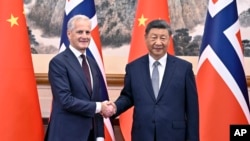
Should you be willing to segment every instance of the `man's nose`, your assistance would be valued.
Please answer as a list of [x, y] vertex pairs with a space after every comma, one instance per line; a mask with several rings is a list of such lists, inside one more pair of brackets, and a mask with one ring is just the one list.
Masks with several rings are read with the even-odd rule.
[[162, 42], [160, 38], [157, 38], [155, 42], [155, 44], [159, 44], [158, 45], [162, 44]]

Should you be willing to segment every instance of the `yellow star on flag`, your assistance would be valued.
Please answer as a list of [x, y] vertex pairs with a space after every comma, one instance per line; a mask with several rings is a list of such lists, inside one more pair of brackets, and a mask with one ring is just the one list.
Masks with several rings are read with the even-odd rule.
[[145, 18], [143, 14], [142, 14], [140, 18], [138, 19], [139, 23], [139, 26], [143, 25], [143, 26], [147, 25], [145, 23], [148, 19], [149, 18]]
[[23, 8], [23, 14], [26, 15], [27, 11], [24, 6]]
[[11, 23], [11, 27], [15, 26], [13, 25], [18, 25], [18, 21], [17, 23], [18, 17], [14, 17], [11, 13], [11, 15], [10, 19], [6, 20]]

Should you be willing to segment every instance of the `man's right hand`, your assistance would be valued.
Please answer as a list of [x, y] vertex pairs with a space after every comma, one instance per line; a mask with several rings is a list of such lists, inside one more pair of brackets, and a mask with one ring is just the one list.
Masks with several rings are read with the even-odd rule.
[[101, 115], [104, 115], [102, 116], [106, 118], [110, 117], [116, 113], [116, 106], [114, 102], [108, 101], [103, 101], [101, 104], [102, 108], [101, 106]]

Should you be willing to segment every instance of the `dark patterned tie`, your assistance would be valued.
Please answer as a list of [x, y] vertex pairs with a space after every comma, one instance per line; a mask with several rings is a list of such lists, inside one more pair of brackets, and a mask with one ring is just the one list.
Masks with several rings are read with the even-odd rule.
[[88, 88], [90, 91], [91, 92], [92, 92], [91, 81], [90, 72], [89, 71], [89, 67], [86, 61], [86, 56], [82, 54], [81, 56], [82, 58], [82, 65], [83, 71], [87, 79], [88, 84]]
[[154, 92], [155, 98], [157, 98], [159, 90], [159, 76], [158, 65], [159, 65], [161, 64], [157, 61], [156, 60], [153, 64], [152, 80], [152, 84]]

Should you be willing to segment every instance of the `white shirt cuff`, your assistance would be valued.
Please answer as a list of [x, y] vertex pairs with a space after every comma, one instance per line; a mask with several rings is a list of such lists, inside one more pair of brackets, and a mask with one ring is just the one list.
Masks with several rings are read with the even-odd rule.
[[104, 141], [104, 138], [102, 137], [98, 137], [97, 136], [96, 141]]
[[96, 102], [96, 109], [95, 113], [100, 113], [101, 111], [101, 102]]

